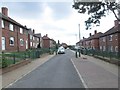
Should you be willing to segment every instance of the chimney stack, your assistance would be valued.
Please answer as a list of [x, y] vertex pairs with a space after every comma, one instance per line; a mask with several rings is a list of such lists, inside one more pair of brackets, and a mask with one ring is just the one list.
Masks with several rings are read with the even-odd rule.
[[91, 36], [91, 33], [89, 33], [89, 36]]
[[33, 32], [35, 35], [35, 30], [33, 28]]
[[84, 37], [83, 38], [84, 40]]
[[46, 34], [46, 37], [48, 37], [48, 34]]
[[97, 34], [97, 30], [96, 31], [95, 29], [94, 34]]
[[114, 21], [114, 26], [118, 26], [119, 25], [119, 21], [117, 20]]
[[4, 7], [2, 7], [2, 14], [6, 16], [8, 16], [8, 8]]

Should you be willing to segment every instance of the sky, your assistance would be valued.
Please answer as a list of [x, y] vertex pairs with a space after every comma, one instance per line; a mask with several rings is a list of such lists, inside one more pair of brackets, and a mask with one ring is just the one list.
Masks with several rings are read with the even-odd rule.
[[114, 26], [114, 22], [115, 18], [113, 14], [111, 12], [108, 16], [101, 19], [101, 23], [100, 27], [94, 27], [90, 30], [86, 30], [86, 29], [84, 21], [87, 20], [88, 16], [87, 14], [79, 14], [78, 11], [73, 8], [72, 9], [73, 1], [74, 0], [67, 0], [69, 1], [63, 0], [42, 0], [36, 0], [32, 1], [28, 0], [28, 1], [21, 0], [14, 1], [16, 0], [11, 0], [11, 2], [9, 2], [6, 0], [3, 1], [5, 2], [0, 3], [0, 8], [3, 7], [7, 7], [8, 9], [8, 16], [23, 25], [26, 25], [27, 27], [35, 30], [35, 33], [41, 33], [42, 36], [48, 34], [48, 38], [49, 37], [57, 42], [59, 39], [60, 43], [65, 43], [73, 45], [75, 45], [75, 43], [79, 41], [79, 29], [78, 24], [80, 24], [80, 36], [81, 40], [84, 36], [85, 38], [89, 37], [89, 33], [90, 33], [94, 34], [94, 30], [97, 30], [97, 32], [101, 32], [103, 33], [105, 32]]

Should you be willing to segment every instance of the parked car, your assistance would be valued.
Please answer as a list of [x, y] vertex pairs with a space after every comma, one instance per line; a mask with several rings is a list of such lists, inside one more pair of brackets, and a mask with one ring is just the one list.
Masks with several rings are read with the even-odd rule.
[[60, 54], [65, 54], [65, 49], [62, 45], [60, 48], [59, 46], [57, 53]]

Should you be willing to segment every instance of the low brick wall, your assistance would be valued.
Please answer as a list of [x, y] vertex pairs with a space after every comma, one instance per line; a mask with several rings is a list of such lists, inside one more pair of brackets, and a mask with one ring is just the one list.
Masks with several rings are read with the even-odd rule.
[[5, 68], [2, 68], [2, 74], [3, 74], [16, 69], [25, 65], [31, 62], [30, 60], [24, 60], [18, 63]]

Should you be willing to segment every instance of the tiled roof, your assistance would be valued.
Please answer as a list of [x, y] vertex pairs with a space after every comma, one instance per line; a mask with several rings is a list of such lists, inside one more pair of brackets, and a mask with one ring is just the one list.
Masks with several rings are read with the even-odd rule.
[[104, 34], [100, 32], [98, 33], [93, 35], [87, 38], [86, 41], [93, 39], [97, 39], [102, 35]]
[[41, 33], [37, 33], [39, 34], [34, 34], [34, 36], [41, 38]]
[[110, 29], [107, 31], [102, 35], [99, 37], [102, 37], [116, 33], [118, 33], [119, 32], [120, 34], [120, 23], [116, 28], [115, 26]]
[[42, 39], [45, 39], [50, 40], [50, 38], [46, 36], [43, 36]]
[[27, 29], [27, 28], [14, 20], [9, 17], [6, 16], [1, 13], [0, 12], [0, 17], [3, 17], [1, 18], [12, 23], [19, 26]]

